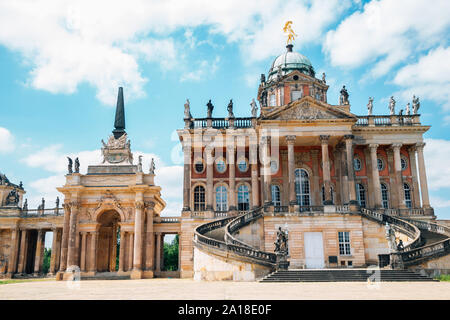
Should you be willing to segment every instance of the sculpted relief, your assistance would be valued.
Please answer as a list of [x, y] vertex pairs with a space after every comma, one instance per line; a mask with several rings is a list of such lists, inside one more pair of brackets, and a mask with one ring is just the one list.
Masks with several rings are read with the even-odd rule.
[[302, 105], [295, 107], [289, 109], [281, 113], [276, 119], [283, 120], [290, 120], [294, 119], [303, 120], [330, 119], [334, 119], [339, 117], [330, 113], [324, 111], [316, 107], [312, 107], [309, 103], [303, 103]]

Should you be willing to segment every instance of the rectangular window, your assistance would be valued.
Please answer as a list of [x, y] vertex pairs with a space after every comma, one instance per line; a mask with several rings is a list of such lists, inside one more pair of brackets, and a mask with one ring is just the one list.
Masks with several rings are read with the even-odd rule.
[[291, 92], [291, 100], [294, 101], [295, 101], [301, 98], [302, 96], [302, 91], [300, 90], [294, 90], [292, 91]]
[[351, 255], [350, 241], [349, 232], [338, 232], [339, 244], [339, 254], [342, 255]]

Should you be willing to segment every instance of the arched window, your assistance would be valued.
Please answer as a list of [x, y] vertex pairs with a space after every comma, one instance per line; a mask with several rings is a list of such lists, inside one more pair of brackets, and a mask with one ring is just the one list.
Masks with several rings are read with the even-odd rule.
[[226, 211], [228, 210], [227, 197], [227, 188], [224, 186], [218, 186], [216, 189], [216, 211]]
[[205, 209], [205, 189], [204, 187], [199, 185], [194, 188], [194, 211], [204, 211]]
[[276, 96], [275, 94], [271, 94], [269, 100], [269, 106], [274, 106], [278, 105], [276, 103]]
[[240, 185], [238, 188], [238, 210], [241, 211], [245, 211], [249, 210], [249, 191], [247, 186], [245, 185]]
[[381, 188], [382, 204], [383, 208], [388, 209], [389, 207], [389, 197], [388, 190], [386, 184], [382, 183], [381, 184]]
[[366, 198], [365, 189], [363, 185], [359, 183], [357, 185], [357, 200], [360, 206], [361, 207], [365, 208], [366, 206]]
[[309, 177], [307, 171], [303, 169], [296, 169], [295, 172], [295, 188], [297, 204], [301, 206], [310, 206], [310, 188]]
[[271, 187], [272, 201], [274, 206], [281, 206], [281, 198], [280, 187], [277, 185], [272, 185]]
[[411, 191], [410, 186], [406, 183], [404, 183], [403, 186], [404, 192], [405, 204], [407, 208], [411, 208], [412, 206], [411, 195]]
[[[322, 203], [325, 204], [325, 189], [323, 185], [321, 190], [322, 198]], [[332, 186], [331, 189], [331, 199], [334, 203], [334, 191]]]

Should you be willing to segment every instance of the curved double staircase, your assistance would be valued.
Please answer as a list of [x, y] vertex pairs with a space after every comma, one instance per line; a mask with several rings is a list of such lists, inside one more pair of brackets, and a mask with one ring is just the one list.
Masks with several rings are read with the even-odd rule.
[[[361, 208], [357, 214], [381, 224], [389, 223], [396, 231], [402, 233], [412, 240], [405, 244], [403, 250], [391, 253], [390, 257], [393, 269], [405, 269], [409, 267], [419, 265], [429, 260], [450, 254], [450, 228], [432, 222], [409, 219], [392, 215], [390, 211], [378, 211]], [[259, 265], [267, 269], [267, 274], [277, 270], [277, 258], [276, 254], [259, 250], [234, 236], [244, 227], [264, 217], [264, 209], [260, 207], [235, 217], [229, 217], [200, 225], [195, 229], [194, 244], [199, 250], [208, 252], [229, 259]]]

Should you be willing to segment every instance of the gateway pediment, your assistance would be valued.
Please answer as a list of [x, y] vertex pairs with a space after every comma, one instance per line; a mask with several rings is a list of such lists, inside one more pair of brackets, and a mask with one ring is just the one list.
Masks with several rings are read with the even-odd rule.
[[291, 104], [281, 108], [281, 109], [272, 111], [271, 114], [266, 115], [266, 119], [277, 120], [321, 120], [352, 119], [356, 117], [351, 114], [324, 104], [324, 105], [318, 103], [310, 97], [305, 97]]

